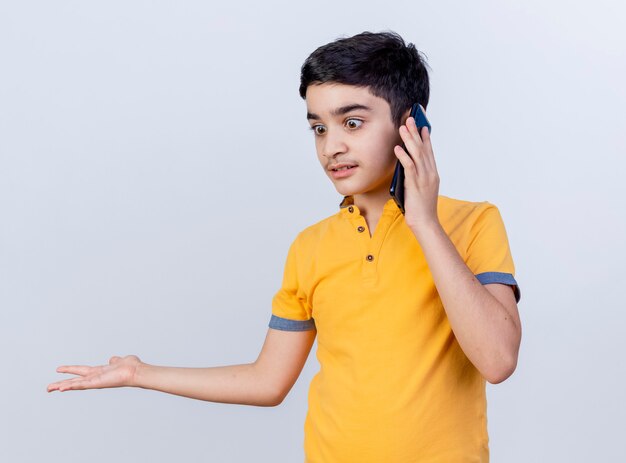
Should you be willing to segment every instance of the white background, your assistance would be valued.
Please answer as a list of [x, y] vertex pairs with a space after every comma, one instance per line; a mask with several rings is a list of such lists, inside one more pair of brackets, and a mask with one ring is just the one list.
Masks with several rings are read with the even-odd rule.
[[313, 351], [299, 380], [281, 407], [267, 408], [204, 402], [133, 388], [46, 393], [46, 385], [65, 376], [54, 372], [58, 364], [105, 364], [111, 355], [136, 354], [150, 364], [196, 367], [254, 362], [265, 338], [273, 294], [278, 289], [289, 244], [301, 229], [336, 212], [341, 198], [319, 167], [298, 90], [300, 66], [312, 50], [341, 36], [393, 29], [427, 55], [431, 70], [431, 96], [427, 114], [433, 127], [432, 140], [441, 180], [440, 194], [472, 201], [487, 200], [498, 206], [505, 222], [521, 291], [522, 342], [517, 370], [505, 383], [487, 386], [491, 457], [493, 462], [555, 462], [624, 461], [625, 308], [621, 291], [624, 272], [626, 55], [625, 6], [615, 1], [523, 1], [457, 2], [256, 2], [219, 4], [198, 1], [0, 2], [0, 403], [0, 460], [8, 462], [301, 461], [308, 383], [319, 367]]

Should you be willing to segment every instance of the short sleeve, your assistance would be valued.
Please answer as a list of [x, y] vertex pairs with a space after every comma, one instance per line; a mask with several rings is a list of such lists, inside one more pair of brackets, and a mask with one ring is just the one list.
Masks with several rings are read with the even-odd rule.
[[521, 298], [521, 293], [518, 283], [514, 277], [515, 269], [503, 220], [497, 207], [488, 202], [486, 207], [480, 212], [470, 228], [470, 236], [466, 256], [466, 264], [481, 284], [498, 283], [509, 285], [513, 289], [516, 301], [519, 302]]
[[298, 237], [290, 246], [285, 264], [283, 278], [281, 287], [275, 294], [272, 300], [272, 313], [269, 325], [270, 328], [289, 331], [301, 331], [315, 329], [315, 324], [311, 315], [312, 311], [306, 295], [300, 281], [298, 265]]

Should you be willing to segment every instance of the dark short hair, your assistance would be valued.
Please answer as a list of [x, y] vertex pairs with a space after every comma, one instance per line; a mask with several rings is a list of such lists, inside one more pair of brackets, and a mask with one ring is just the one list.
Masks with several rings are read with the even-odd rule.
[[374, 33], [366, 31], [351, 37], [341, 37], [318, 48], [309, 55], [302, 66], [299, 91], [301, 97], [305, 99], [308, 86], [330, 82], [369, 88], [372, 94], [385, 100], [390, 104], [392, 122], [398, 127], [402, 124], [402, 114], [416, 102], [427, 108], [429, 97], [429, 78], [426, 61], [412, 43], [406, 44], [400, 35], [392, 31]]

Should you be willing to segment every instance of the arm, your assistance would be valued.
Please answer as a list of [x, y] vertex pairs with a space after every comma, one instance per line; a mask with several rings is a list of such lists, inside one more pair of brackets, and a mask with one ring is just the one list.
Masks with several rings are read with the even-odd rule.
[[482, 285], [467, 266], [441, 226], [437, 223], [413, 229], [414, 233], [420, 242], [453, 332], [465, 354], [481, 373], [486, 380], [493, 384], [500, 383], [509, 377], [516, 368], [519, 348], [521, 340], [521, 325], [518, 310], [513, 291], [509, 286], [497, 283]]
[[521, 325], [513, 292], [504, 285], [492, 284], [483, 286], [463, 260], [438, 220], [438, 201], [439, 179], [429, 131], [423, 128], [420, 134], [413, 118], [409, 117], [405, 125], [401, 125], [399, 132], [409, 153], [397, 144], [394, 150], [405, 171], [405, 220], [419, 242], [424, 254], [453, 332], [465, 354], [487, 381], [494, 384], [502, 382], [512, 374], [516, 366], [521, 337]]
[[58, 372], [75, 374], [80, 376], [48, 385], [48, 392], [115, 387], [139, 387], [206, 401], [261, 406], [275, 406], [280, 404], [297, 379], [306, 361], [316, 334], [315, 330], [296, 332], [269, 329], [261, 352], [255, 363], [203, 368], [192, 368], [157, 366], [144, 363], [136, 356], [112, 357], [108, 365], [95, 367], [85, 366], [60, 366]]

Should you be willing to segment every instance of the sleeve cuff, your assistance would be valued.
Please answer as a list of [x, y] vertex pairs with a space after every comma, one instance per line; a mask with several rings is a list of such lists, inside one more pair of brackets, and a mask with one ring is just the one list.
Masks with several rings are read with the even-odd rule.
[[313, 329], [315, 329], [315, 323], [313, 318], [306, 320], [295, 320], [283, 318], [272, 314], [268, 327], [279, 330], [290, 331], [303, 331]]
[[499, 272], [482, 272], [484, 273], [476, 274], [475, 276], [481, 284], [499, 283], [508, 285], [512, 286], [515, 296], [516, 302], [519, 302], [521, 298], [521, 292], [517, 282], [511, 273]]

